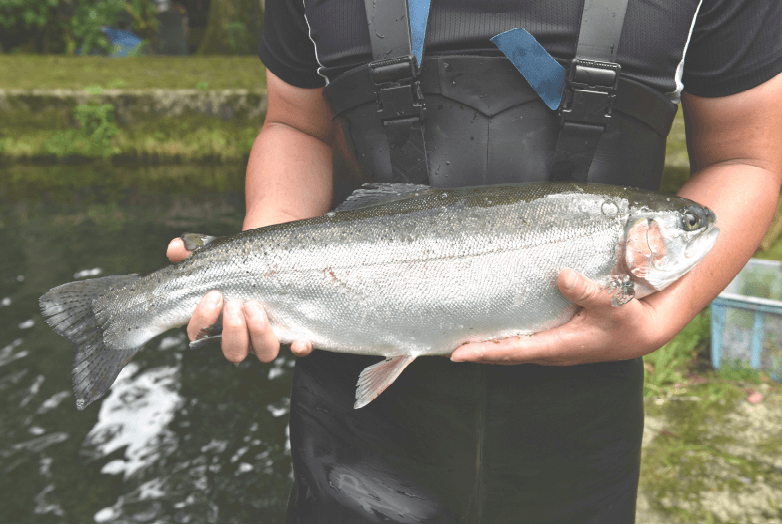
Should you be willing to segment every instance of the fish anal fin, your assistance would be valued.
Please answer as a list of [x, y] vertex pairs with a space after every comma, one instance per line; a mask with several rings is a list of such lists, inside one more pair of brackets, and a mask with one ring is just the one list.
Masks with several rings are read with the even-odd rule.
[[354, 409], [358, 409], [365, 406], [382, 393], [388, 386], [392, 384], [401, 373], [417, 357], [414, 355], [402, 355], [400, 356], [387, 358], [383, 361], [368, 367], [362, 370], [357, 383], [356, 398]]

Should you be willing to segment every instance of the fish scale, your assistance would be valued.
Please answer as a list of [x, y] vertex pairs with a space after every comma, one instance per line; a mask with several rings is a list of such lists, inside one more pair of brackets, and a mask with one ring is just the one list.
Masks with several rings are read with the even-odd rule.
[[[565, 323], [578, 309], [556, 289], [557, 273], [569, 266], [615, 292], [623, 303], [641, 289], [640, 295], [656, 290], [649, 277], [639, 282], [626, 261], [646, 261], [637, 253], [627, 259], [624, 254], [628, 228], [633, 228], [633, 239], [643, 239], [657, 231], [675, 232], [668, 247], [670, 268], [646, 268], [637, 274], [678, 278], [695, 265], [684, 257], [685, 246], [695, 245], [698, 263], [716, 239], [715, 214], [694, 202], [646, 191], [591, 184], [526, 184], [438, 190], [424, 186], [387, 184], [359, 190], [335, 212], [320, 217], [246, 231], [231, 237], [202, 242], [187, 260], [142, 277], [125, 277], [107, 290], [107, 280], [88, 305], [103, 333], [72, 335], [79, 322], [62, 320], [66, 314], [85, 316], [84, 309], [68, 311], [68, 296], [77, 288], [83, 295], [86, 281], [57, 287], [41, 298], [42, 311], [54, 329], [79, 346], [87, 347], [101, 365], [82, 364], [73, 376], [77, 397], [86, 405], [104, 393], [121, 368], [111, 357], [136, 353], [148, 339], [188, 321], [204, 293], [218, 289], [227, 300], [258, 301], [265, 307], [274, 333], [283, 344], [304, 337], [321, 350], [386, 356], [387, 360], [365, 370], [359, 378], [356, 408], [376, 398], [416, 356], [446, 355], [465, 342], [533, 334]], [[679, 232], [688, 213], [702, 218], [699, 229]]]

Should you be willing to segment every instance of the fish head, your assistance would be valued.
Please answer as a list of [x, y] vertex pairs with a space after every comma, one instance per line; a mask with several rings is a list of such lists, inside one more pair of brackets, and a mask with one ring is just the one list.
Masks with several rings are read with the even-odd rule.
[[625, 227], [624, 262], [628, 273], [634, 282], [636, 291], [636, 297], [640, 298], [656, 291], [662, 290], [694, 268], [705, 256], [714, 245], [719, 234], [719, 229], [715, 226], [717, 218], [713, 211], [691, 200], [678, 197], [670, 197], [654, 204], [635, 207], [631, 205], [629, 217]]

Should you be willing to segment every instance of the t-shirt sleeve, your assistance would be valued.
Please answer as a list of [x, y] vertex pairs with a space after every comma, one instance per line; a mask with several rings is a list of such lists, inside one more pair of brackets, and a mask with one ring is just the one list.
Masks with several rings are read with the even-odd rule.
[[685, 59], [682, 79], [684, 90], [696, 96], [711, 97], [727, 96], [756, 87], [782, 72], [782, 0], [703, 0], [695, 22]]
[[304, 4], [302, 0], [266, 0], [263, 31], [258, 53], [261, 60], [268, 69], [285, 82], [300, 88], [317, 88], [325, 86], [325, 79], [318, 74], [318, 64], [315, 46], [309, 35], [309, 28], [304, 11]]

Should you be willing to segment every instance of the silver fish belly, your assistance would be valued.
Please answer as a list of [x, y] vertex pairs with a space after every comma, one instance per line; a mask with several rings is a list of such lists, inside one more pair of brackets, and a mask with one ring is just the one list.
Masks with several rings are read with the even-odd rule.
[[[558, 273], [567, 266], [615, 291], [624, 302], [638, 289], [644, 294], [657, 290], [661, 266], [666, 278], [678, 278], [692, 267], [672, 259], [700, 260], [717, 239], [713, 213], [691, 201], [621, 187], [580, 184], [522, 184], [455, 189], [438, 189], [408, 185], [382, 185], [356, 192], [338, 211], [325, 216], [248, 231], [212, 242], [196, 250], [187, 260], [142, 277], [130, 275], [77, 282], [55, 288], [41, 298], [42, 311], [53, 328], [77, 345], [73, 381], [80, 409], [104, 394], [126, 362], [152, 337], [187, 322], [204, 292], [219, 289], [227, 299], [256, 300], [264, 305], [274, 332], [283, 344], [305, 337], [321, 350], [387, 356], [387, 360], [365, 369], [359, 378], [356, 407], [364, 406], [385, 389], [419, 355], [446, 355], [465, 342], [536, 333], [565, 323], [577, 309], [559, 293], [555, 283]], [[698, 228], [685, 230], [683, 216], [699, 218]]]

